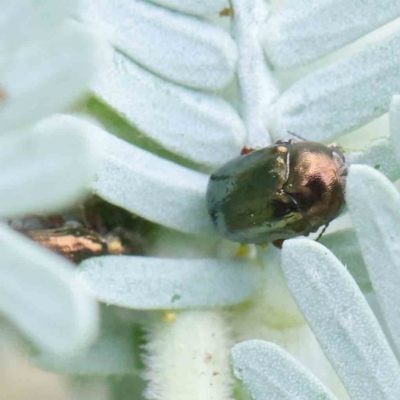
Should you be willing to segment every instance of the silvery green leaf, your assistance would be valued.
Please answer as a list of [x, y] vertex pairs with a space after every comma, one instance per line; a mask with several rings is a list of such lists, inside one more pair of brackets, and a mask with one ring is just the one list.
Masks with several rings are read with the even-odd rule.
[[351, 150], [345, 152], [346, 160], [349, 164], [363, 164], [371, 166], [385, 175], [391, 180], [394, 181], [400, 178], [400, 165], [397, 157], [394, 152], [393, 142], [397, 139], [393, 133], [392, 129], [392, 138], [382, 138], [374, 140], [363, 150]]
[[4, 132], [38, 120], [70, 105], [76, 100], [89, 85], [89, 80], [97, 68], [101, 65], [107, 49], [98, 39], [83, 30], [75, 24], [69, 24], [57, 33], [48, 37], [46, 41], [31, 47], [26, 51], [18, 52], [5, 63], [0, 66], [0, 95], [1, 99], [0, 132]]
[[[59, 26], [77, 7], [77, 0], [42, 1], [28, 0], [1, 0], [0, 5], [2, 16], [0, 22], [0, 27], [1, 37], [7, 40], [0, 40], [0, 49], [1, 59], [0, 64], [13, 54], [13, 50], [25, 47], [36, 41], [43, 40], [51, 32], [52, 36], [56, 32]], [[24, 21], [24, 23], [16, 23], [16, 21]]]
[[397, 348], [400, 349], [400, 309], [398, 297], [400, 282], [400, 194], [390, 181], [381, 174], [370, 167], [359, 165], [355, 165], [350, 168], [347, 184], [346, 199], [365, 263], [367, 267], [376, 296], [389, 330]]
[[342, 229], [322, 236], [319, 242], [331, 250], [333, 253], [341, 262], [344, 265], [355, 280], [360, 288], [364, 293], [371, 292], [372, 290], [370, 279], [362, 257], [361, 250], [358, 243], [356, 235], [353, 229], [347, 228], [349, 229]]
[[80, 274], [87, 286], [98, 299], [109, 304], [138, 309], [178, 309], [192, 307], [211, 307], [235, 304], [244, 301], [252, 295], [257, 288], [262, 276], [259, 266], [254, 265], [247, 261], [235, 261], [208, 259], [174, 259], [132, 256], [105, 256], [88, 259], [81, 263]]
[[208, 180], [208, 176], [181, 166], [136, 147], [124, 141], [93, 126], [91, 134], [101, 142], [103, 153], [97, 173], [97, 179], [93, 184], [93, 189], [96, 194], [113, 204], [120, 206], [151, 221], [183, 232], [207, 235], [212, 235], [214, 231], [206, 207], [205, 196]]
[[82, 285], [72, 264], [43, 248], [4, 225], [0, 225], [0, 304], [1, 312], [7, 317], [37, 346], [42, 350], [64, 356], [77, 354], [91, 344], [97, 333], [98, 316], [96, 303]]
[[[392, 97], [390, 108], [390, 134], [391, 140], [390, 147], [395, 154], [397, 160], [400, 160], [400, 95], [396, 95]], [[399, 179], [400, 173], [395, 177]]]
[[87, 189], [93, 178], [96, 156], [91, 139], [86, 134], [84, 127], [75, 120], [68, 117], [57, 116], [42, 121], [24, 132], [15, 132], [0, 136], [0, 168], [4, 173], [0, 175], [0, 218], [19, 216], [29, 213], [47, 213], [61, 210], [87, 193]]
[[259, 340], [253, 340], [236, 344], [231, 351], [231, 359], [235, 376], [239, 379], [254, 400], [280, 400], [284, 399], [303, 400], [334, 400], [335, 398], [331, 392], [309, 371], [282, 349], [275, 344]]
[[225, 87], [232, 78], [235, 71], [237, 55], [235, 44], [227, 32], [222, 29], [204, 20], [174, 12], [169, 10], [141, 0], [117, 0], [112, 2], [105, 0], [84, 0], [81, 15], [83, 20], [98, 25], [101, 30], [106, 32], [111, 42], [122, 52], [153, 72], [179, 84], [199, 89], [216, 90]]
[[400, 391], [400, 367], [377, 321], [362, 294], [354, 281], [343, 266], [327, 248], [313, 240], [301, 238], [285, 241], [282, 254], [282, 266], [290, 289], [298, 305], [318, 340], [324, 352], [346, 388], [352, 400], [398, 399]]
[[228, 6], [227, 0], [204, 0], [200, 1], [196, 0], [150, 0], [152, 2], [184, 13], [196, 15], [205, 15], [214, 14], [220, 12], [223, 8]]
[[115, 315], [113, 307], [103, 306], [101, 309], [101, 324], [99, 337], [95, 341], [89, 348], [72, 357], [58, 357], [53, 354], [43, 352], [33, 357], [32, 361], [41, 368], [54, 373], [73, 375], [122, 375], [131, 374], [139, 371], [141, 362], [138, 353], [135, 353], [135, 345], [138, 349], [140, 337], [132, 324], [123, 321]]
[[197, 163], [216, 168], [239, 154], [245, 140], [245, 129], [241, 120], [237, 113], [230, 104], [219, 98], [212, 95], [185, 88], [166, 81], [150, 73], [132, 62], [121, 53], [115, 52], [113, 62], [104, 73], [99, 75], [93, 87], [95, 94], [132, 124], [149, 137], [171, 151]]
[[281, 139], [288, 136], [287, 132], [291, 131], [299, 134], [308, 140], [324, 142], [329, 141], [345, 132], [363, 125], [388, 111], [390, 100], [393, 94], [400, 91], [400, 33], [398, 28], [391, 36], [371, 44], [363, 50], [349, 57], [317, 71], [296, 82], [281, 96], [270, 110], [271, 114], [268, 119], [270, 131], [274, 138]]
[[269, 104], [277, 97], [279, 93], [277, 85], [267, 64], [259, 40], [259, 32], [260, 28], [267, 18], [268, 12], [267, 5], [264, 0], [250, 0], [245, 2], [241, 0], [234, 0], [233, 4], [235, 15], [233, 22], [233, 32], [237, 41], [239, 57], [238, 60], [238, 75], [241, 91], [241, 102], [242, 114], [245, 122], [247, 133], [247, 138], [246, 145], [254, 147], [264, 147], [270, 145], [271, 141], [266, 125], [266, 110]]
[[296, 67], [315, 60], [351, 42], [386, 23], [400, 16], [400, 4], [395, 0], [385, 0], [378, 2], [371, 0], [320, 0], [316, 2], [311, 2], [307, 0], [289, 0], [284, 3], [277, 12], [268, 19], [262, 34], [262, 41], [270, 62], [277, 68], [287, 68]]

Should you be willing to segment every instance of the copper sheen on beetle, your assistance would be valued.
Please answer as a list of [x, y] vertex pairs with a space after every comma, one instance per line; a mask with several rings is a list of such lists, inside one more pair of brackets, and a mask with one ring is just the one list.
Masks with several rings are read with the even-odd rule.
[[233, 159], [211, 175], [208, 185], [207, 194], [208, 211], [216, 229], [220, 235], [235, 242], [260, 244], [282, 240], [315, 232], [323, 225], [327, 226], [343, 210], [345, 182], [348, 171], [344, 156], [338, 149], [314, 142], [295, 142], [290, 140], [276, 142], [276, 144], [246, 154]]

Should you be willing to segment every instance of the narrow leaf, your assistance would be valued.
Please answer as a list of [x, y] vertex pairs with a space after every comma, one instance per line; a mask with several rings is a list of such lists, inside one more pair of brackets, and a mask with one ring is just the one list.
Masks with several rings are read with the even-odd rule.
[[381, 174], [370, 167], [358, 165], [353, 165], [350, 169], [350, 173], [348, 178], [346, 199], [365, 263], [367, 267], [376, 296], [389, 330], [397, 348], [400, 349], [400, 305], [398, 299], [400, 283], [400, 194], [390, 181]]
[[284, 242], [282, 257], [282, 266], [290, 289], [299, 307], [303, 313], [327, 357], [346, 388], [352, 400], [397, 399], [400, 392], [400, 367], [384, 336], [380, 326], [359, 289], [344, 267], [327, 248], [317, 242], [307, 239], [296, 239]]
[[212, 235], [214, 231], [206, 209], [205, 194], [208, 181], [208, 176], [173, 163], [127, 143], [120, 139], [97, 128], [93, 128], [92, 134], [101, 142], [103, 153], [97, 173], [97, 179], [93, 184], [93, 188], [96, 194], [110, 202], [124, 208], [149, 220], [183, 232], [207, 235]]
[[319, 242], [331, 250], [333, 253], [347, 269], [357, 283], [361, 290], [365, 293], [371, 292], [372, 290], [370, 279], [363, 259], [356, 235], [353, 229], [349, 228], [350, 229], [342, 229], [322, 236]]
[[103, 256], [89, 259], [83, 262], [80, 270], [81, 276], [86, 285], [99, 300], [107, 303], [137, 309], [178, 309], [190, 307], [209, 307], [230, 305], [242, 302], [254, 294], [261, 280], [261, 272], [259, 267], [248, 262], [206, 259], [166, 259], [149, 257], [127, 256]]
[[55, 34], [47, 38], [46, 42], [22, 52], [16, 52], [12, 58], [0, 68], [0, 95], [1, 99], [0, 132], [5, 132], [35, 121], [69, 106], [80, 97], [89, 86], [89, 81], [94, 73], [102, 64], [108, 49], [104, 44], [75, 24], [70, 24]]
[[70, 356], [84, 350], [92, 342], [96, 335], [98, 325], [97, 304], [84, 288], [71, 264], [47, 250], [40, 247], [30, 240], [15, 232], [6, 226], [0, 224], [0, 307], [2, 312], [19, 327], [34, 344], [44, 351], [64, 356]]
[[317, 141], [330, 141], [342, 134], [363, 125], [388, 111], [391, 98], [393, 94], [400, 92], [400, 70], [398, 66], [400, 62], [400, 32], [398, 28], [394, 34], [371, 44], [361, 51], [341, 61], [312, 73], [294, 84], [281, 96], [272, 108], [269, 123], [271, 133], [276, 140], [288, 137], [288, 131], [297, 133], [308, 140]]
[[138, 358], [140, 337], [132, 324], [126, 321], [123, 321], [117, 316], [113, 307], [103, 306], [101, 309], [101, 324], [99, 337], [95, 341], [89, 348], [72, 357], [62, 357], [49, 353], [42, 353], [30, 359], [41, 368], [54, 373], [73, 375], [101, 375], [105, 376], [112, 375], [125, 375], [138, 373], [141, 365], [140, 359]]
[[169, 150], [197, 163], [215, 168], [225, 163], [239, 154], [245, 140], [245, 129], [241, 120], [237, 113], [230, 104], [215, 96], [182, 87], [164, 80], [150, 73], [132, 62], [121, 53], [115, 52], [113, 61], [105, 72], [99, 75], [93, 87], [95, 94], [131, 124], [140, 129], [143, 133]]
[[[0, 52], [3, 58], [14, 54], [14, 49], [19, 49], [33, 44], [46, 38], [49, 34], [54, 35], [66, 19], [77, 9], [78, 0], [60, 0], [56, 1], [48, 0], [44, 0], [39, 2], [35, 0], [1, 0], [0, 5], [2, 16], [0, 22], [0, 31], [2, 38], [7, 37], [7, 40], [2, 40], [0, 44]], [[18, 21], [24, 21], [24, 23], [18, 23]]]
[[[392, 97], [390, 108], [390, 128], [391, 146], [396, 156], [396, 160], [400, 160], [400, 95], [396, 95]], [[398, 179], [400, 176], [400, 171], [396, 178]], [[400, 169], [400, 166], [397, 168]]]
[[346, 161], [350, 164], [363, 164], [368, 165], [385, 175], [391, 180], [394, 181], [400, 178], [400, 165], [398, 161], [399, 157], [394, 153], [395, 148], [392, 143], [397, 140], [392, 129], [392, 135], [391, 139], [387, 138], [382, 138], [372, 141], [365, 149], [357, 151], [358, 150], [347, 151], [345, 152]]
[[235, 17], [233, 20], [233, 32], [237, 41], [239, 55], [238, 62], [238, 75], [241, 91], [241, 100], [242, 114], [245, 122], [247, 133], [247, 138], [246, 145], [254, 147], [264, 147], [272, 143], [266, 125], [266, 109], [279, 93], [277, 85], [267, 64], [259, 40], [259, 32], [267, 17], [268, 13], [267, 5], [264, 0], [234, 0], [233, 5], [235, 12]]
[[263, 31], [262, 40], [269, 59], [274, 66], [280, 68], [292, 68], [315, 60], [349, 43], [388, 22], [400, 16], [400, 4], [395, 0], [383, 0], [379, 2], [371, 0], [320, 0], [316, 2], [311, 2], [307, 0], [287, 0], [283, 5], [267, 22]]
[[196, 15], [204, 15], [215, 14], [219, 12], [225, 8], [223, 7], [228, 7], [228, 3], [227, 0], [204, 0], [200, 1], [196, 0], [151, 0], [152, 2], [184, 13]]
[[310, 372], [281, 348], [274, 344], [259, 340], [252, 340], [237, 344], [231, 351], [231, 358], [235, 375], [241, 382], [254, 400], [280, 400], [284, 399], [301, 400], [334, 400], [335, 398], [325, 386]]
[[105, 0], [84, 0], [82, 5], [81, 16], [85, 22], [93, 23], [102, 29], [115, 47], [141, 65], [171, 81], [187, 86], [200, 89], [215, 90], [225, 87], [232, 78], [235, 70], [237, 56], [236, 47], [230, 35], [224, 30], [204, 20], [172, 11], [141, 0], [121, 0], [112, 2]]
[[93, 178], [96, 156], [94, 144], [86, 133], [85, 125], [80, 124], [79, 120], [64, 116], [57, 116], [40, 122], [31, 129], [24, 132], [17, 132], [0, 137], [1, 144], [0, 151], [0, 167], [3, 172], [0, 176], [0, 216], [4, 218], [18, 216], [29, 213], [48, 213], [62, 210], [87, 193], [89, 185]]

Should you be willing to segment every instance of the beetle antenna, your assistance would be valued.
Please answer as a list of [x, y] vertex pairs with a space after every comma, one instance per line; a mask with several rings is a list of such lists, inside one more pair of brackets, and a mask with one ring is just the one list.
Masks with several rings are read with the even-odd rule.
[[321, 232], [316, 239], [317, 242], [319, 242], [319, 241], [325, 232], [329, 225], [329, 224], [330, 223], [326, 224]]
[[287, 131], [289, 134], [302, 140], [306, 142], [308, 142], [308, 140], [297, 134], [293, 132], [289, 131]]

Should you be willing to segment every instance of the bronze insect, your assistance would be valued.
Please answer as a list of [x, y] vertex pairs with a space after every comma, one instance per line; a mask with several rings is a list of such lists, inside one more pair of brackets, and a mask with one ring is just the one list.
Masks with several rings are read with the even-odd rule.
[[18, 221], [12, 221], [11, 225], [17, 230], [41, 245], [59, 254], [77, 264], [86, 259], [94, 256], [124, 254], [144, 254], [146, 250], [146, 243], [143, 233], [149, 230], [149, 224], [145, 221], [120, 208], [106, 202], [100, 198], [92, 197], [79, 207], [71, 210], [62, 215], [48, 216], [30, 216]]
[[121, 240], [118, 236], [110, 234], [106, 235], [102, 235], [91, 230], [83, 226], [66, 226], [61, 228], [47, 229], [29, 230], [23, 233], [39, 244], [53, 251], [77, 264], [90, 257], [112, 254], [124, 254], [126, 250], [121, 242]]
[[344, 194], [346, 178], [348, 171], [344, 155], [336, 148], [313, 142], [295, 142], [291, 140], [275, 142], [276, 144], [257, 150], [251, 151], [232, 160], [211, 175], [208, 185], [207, 194], [208, 211], [216, 229], [220, 235], [235, 242], [261, 244], [272, 242], [279, 246], [283, 240], [315, 232], [322, 226], [326, 226], [341, 213], [345, 203]]

